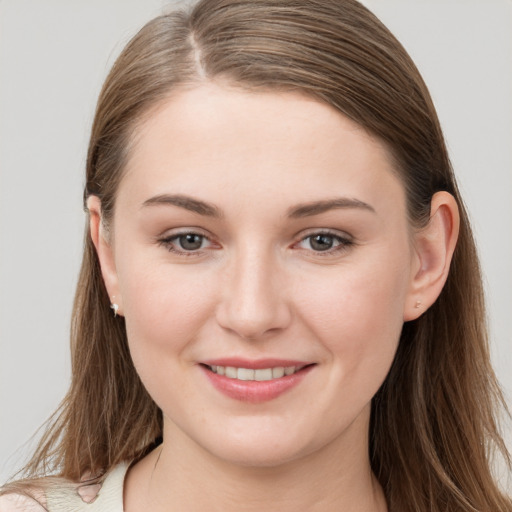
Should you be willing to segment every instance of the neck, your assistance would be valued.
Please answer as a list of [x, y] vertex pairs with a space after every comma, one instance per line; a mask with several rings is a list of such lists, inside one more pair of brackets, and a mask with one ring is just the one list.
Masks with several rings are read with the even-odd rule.
[[163, 444], [132, 468], [128, 474], [125, 489], [125, 510], [152, 511], [177, 510], [186, 511], [203, 510], [229, 512], [243, 510], [249, 512], [265, 510], [284, 512], [328, 512], [342, 510], [346, 512], [383, 512], [387, 510], [383, 492], [372, 472], [369, 464], [367, 437], [356, 443], [351, 438], [337, 440], [322, 449], [288, 462], [270, 466], [251, 467], [222, 460], [207, 452], [174, 428], [166, 430]]

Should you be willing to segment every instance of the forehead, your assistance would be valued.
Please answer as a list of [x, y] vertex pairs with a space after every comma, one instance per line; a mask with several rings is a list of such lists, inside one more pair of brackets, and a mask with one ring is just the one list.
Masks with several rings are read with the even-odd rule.
[[218, 84], [207, 83], [194, 88], [176, 92], [151, 112], [137, 130], [125, 175], [119, 193], [139, 202], [159, 193], [193, 193], [208, 200], [267, 201], [276, 197], [286, 209], [293, 196], [298, 201], [316, 200], [329, 195], [357, 195], [360, 200], [380, 203], [383, 191], [395, 196], [393, 200], [402, 205], [404, 192], [393, 165], [393, 161], [386, 146], [332, 107], [299, 93], [281, 92], [253, 92]]

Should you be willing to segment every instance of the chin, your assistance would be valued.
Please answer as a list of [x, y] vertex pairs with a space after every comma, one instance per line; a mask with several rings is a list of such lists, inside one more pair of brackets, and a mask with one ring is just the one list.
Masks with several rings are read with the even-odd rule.
[[[238, 434], [234, 434], [226, 438], [226, 432], [218, 432], [207, 439], [196, 439], [198, 443], [215, 458], [236, 466], [251, 468], [276, 468], [299, 460], [320, 450], [330, 443], [331, 439], [325, 439], [316, 435], [317, 429], [312, 432], [293, 432], [290, 428], [286, 429], [278, 428], [269, 431], [262, 428], [254, 431], [235, 429]], [[283, 432], [288, 432], [284, 437]]]
[[228, 464], [246, 468], [276, 468], [293, 462], [302, 458], [306, 454], [290, 447], [260, 446], [254, 446], [247, 447], [233, 447], [222, 450], [217, 449], [210, 454]]

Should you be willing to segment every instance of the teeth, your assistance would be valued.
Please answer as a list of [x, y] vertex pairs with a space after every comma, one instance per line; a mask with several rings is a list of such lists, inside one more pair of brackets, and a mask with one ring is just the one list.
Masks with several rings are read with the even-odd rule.
[[245, 381], [267, 381], [280, 378], [284, 376], [288, 376], [294, 374], [300, 367], [290, 366], [292, 367], [279, 367], [260, 369], [252, 369], [220, 366], [214, 365], [216, 366], [210, 366], [211, 371], [219, 375], [223, 375], [229, 378]]
[[243, 368], [238, 368], [237, 371], [237, 379], [246, 381], [251, 380], [255, 380], [255, 370]]
[[265, 381], [272, 380], [272, 371], [271, 367], [266, 369], [259, 369], [255, 370], [255, 374], [254, 376], [256, 381]]
[[285, 371], [284, 367], [277, 367], [272, 369], [272, 378], [280, 378], [284, 376], [285, 372]]
[[237, 377], [237, 368], [231, 367], [225, 367], [225, 376], [229, 378], [236, 379]]

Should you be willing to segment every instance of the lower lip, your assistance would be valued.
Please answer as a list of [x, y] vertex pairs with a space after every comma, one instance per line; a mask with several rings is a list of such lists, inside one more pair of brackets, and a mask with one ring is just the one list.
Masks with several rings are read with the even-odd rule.
[[215, 373], [201, 365], [200, 367], [214, 387], [219, 391], [230, 398], [241, 401], [251, 403], [260, 403], [272, 400], [295, 387], [299, 384], [312, 369], [314, 365], [308, 366], [291, 375], [267, 381], [245, 381], [236, 379], [232, 379]]

